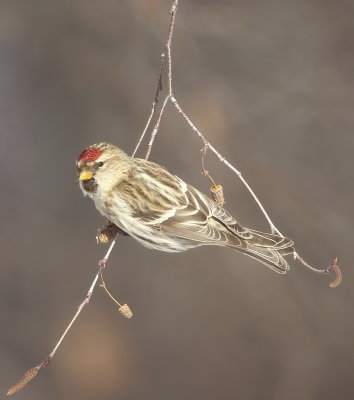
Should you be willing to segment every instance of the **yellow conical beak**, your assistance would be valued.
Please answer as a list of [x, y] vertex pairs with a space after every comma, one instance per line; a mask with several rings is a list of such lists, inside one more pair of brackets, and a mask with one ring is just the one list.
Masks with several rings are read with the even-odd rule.
[[83, 181], [88, 180], [93, 178], [93, 176], [92, 172], [85, 170], [81, 172], [79, 177], [79, 181]]

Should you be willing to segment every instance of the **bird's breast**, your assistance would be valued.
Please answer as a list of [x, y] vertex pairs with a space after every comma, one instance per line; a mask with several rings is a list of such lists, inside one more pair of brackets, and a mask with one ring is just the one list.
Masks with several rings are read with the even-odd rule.
[[95, 203], [96, 207], [101, 214], [129, 234], [133, 236], [136, 234], [146, 234], [149, 229], [140, 219], [132, 216], [132, 210], [130, 205], [118, 194], [114, 194], [114, 196], [110, 196], [109, 194], [104, 194], [99, 192], [92, 196]]

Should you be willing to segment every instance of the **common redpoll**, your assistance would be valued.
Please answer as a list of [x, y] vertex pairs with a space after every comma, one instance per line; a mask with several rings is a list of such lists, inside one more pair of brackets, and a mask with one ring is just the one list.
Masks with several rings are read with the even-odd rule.
[[278, 273], [286, 273], [289, 267], [283, 256], [294, 253], [293, 240], [270, 233], [264, 233], [243, 227], [222, 207], [190, 185], [157, 164], [142, 159], [129, 157], [124, 151], [109, 143], [99, 143], [86, 148], [80, 155], [77, 162], [80, 186], [84, 194], [92, 198], [99, 212], [110, 221], [110, 227], [116, 226], [118, 230], [131, 236], [147, 247], [168, 252], [178, 252], [204, 245], [216, 245], [228, 247], [246, 254], [266, 265]]

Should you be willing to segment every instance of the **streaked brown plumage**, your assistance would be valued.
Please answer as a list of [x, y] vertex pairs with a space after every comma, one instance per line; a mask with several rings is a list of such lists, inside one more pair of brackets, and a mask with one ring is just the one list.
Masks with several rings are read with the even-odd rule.
[[80, 184], [83, 193], [91, 197], [100, 213], [122, 230], [149, 248], [170, 252], [177, 252], [203, 245], [216, 245], [229, 247], [244, 253], [268, 266], [276, 272], [285, 273], [289, 267], [283, 256], [294, 253], [293, 243], [290, 239], [269, 233], [264, 233], [243, 227], [221, 206], [159, 165], [152, 162], [130, 157], [116, 146], [108, 143], [101, 143], [90, 146], [81, 153], [77, 162]]

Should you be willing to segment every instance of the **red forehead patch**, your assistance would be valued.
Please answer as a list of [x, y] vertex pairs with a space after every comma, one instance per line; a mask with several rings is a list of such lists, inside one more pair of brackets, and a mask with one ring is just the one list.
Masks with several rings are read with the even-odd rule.
[[94, 148], [89, 148], [85, 149], [80, 155], [79, 154], [78, 161], [90, 162], [93, 162], [97, 160], [103, 152], [103, 151], [93, 147]]

